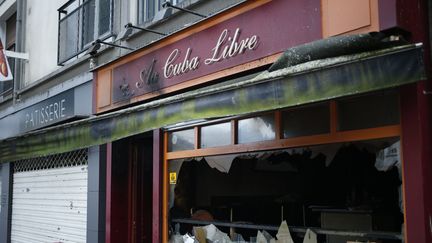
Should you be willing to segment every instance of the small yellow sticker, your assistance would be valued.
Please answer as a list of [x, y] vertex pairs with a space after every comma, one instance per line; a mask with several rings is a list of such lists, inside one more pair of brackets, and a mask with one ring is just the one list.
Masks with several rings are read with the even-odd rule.
[[177, 178], [177, 173], [175, 172], [170, 172], [169, 175], [170, 180], [170, 184], [176, 184]]

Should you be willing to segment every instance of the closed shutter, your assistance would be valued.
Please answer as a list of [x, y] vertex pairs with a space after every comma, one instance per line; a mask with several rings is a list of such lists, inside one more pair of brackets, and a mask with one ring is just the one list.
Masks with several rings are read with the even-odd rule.
[[21, 242], [25, 243], [38, 242], [62, 243], [71, 242], [86, 242], [87, 200], [87, 150], [81, 150], [73, 152], [17, 162], [14, 166], [13, 186], [11, 242]]

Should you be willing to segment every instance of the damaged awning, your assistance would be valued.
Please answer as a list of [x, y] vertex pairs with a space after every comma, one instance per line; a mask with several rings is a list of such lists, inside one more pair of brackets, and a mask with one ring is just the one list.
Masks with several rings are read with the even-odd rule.
[[219, 117], [245, 114], [283, 108], [394, 87], [418, 81], [426, 78], [423, 61], [423, 55], [421, 45], [406, 45], [384, 49], [316, 60], [280, 69], [270, 72], [266, 71], [254, 78], [236, 83], [207, 87], [203, 89], [192, 91], [114, 112], [29, 133], [0, 141], [0, 162], [5, 162], [46, 155], [61, 153], [106, 143], [130, 136], [181, 122]]

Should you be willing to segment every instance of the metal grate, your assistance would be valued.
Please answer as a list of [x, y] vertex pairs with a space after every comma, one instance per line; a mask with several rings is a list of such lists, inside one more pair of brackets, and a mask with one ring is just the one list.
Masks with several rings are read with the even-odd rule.
[[66, 153], [58, 154], [35, 158], [22, 160], [15, 162], [14, 167], [14, 173], [17, 172], [31, 171], [57, 168], [70, 167], [88, 164], [88, 149], [82, 149]]

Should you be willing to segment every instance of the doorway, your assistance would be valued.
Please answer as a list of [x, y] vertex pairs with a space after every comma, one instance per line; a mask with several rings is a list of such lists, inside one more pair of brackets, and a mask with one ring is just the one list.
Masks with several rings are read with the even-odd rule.
[[151, 242], [152, 236], [152, 222], [153, 164], [153, 138], [152, 133], [146, 133], [117, 141], [113, 143], [112, 150], [111, 189], [110, 225], [111, 242], [128, 242], [132, 243], [145, 242]]

